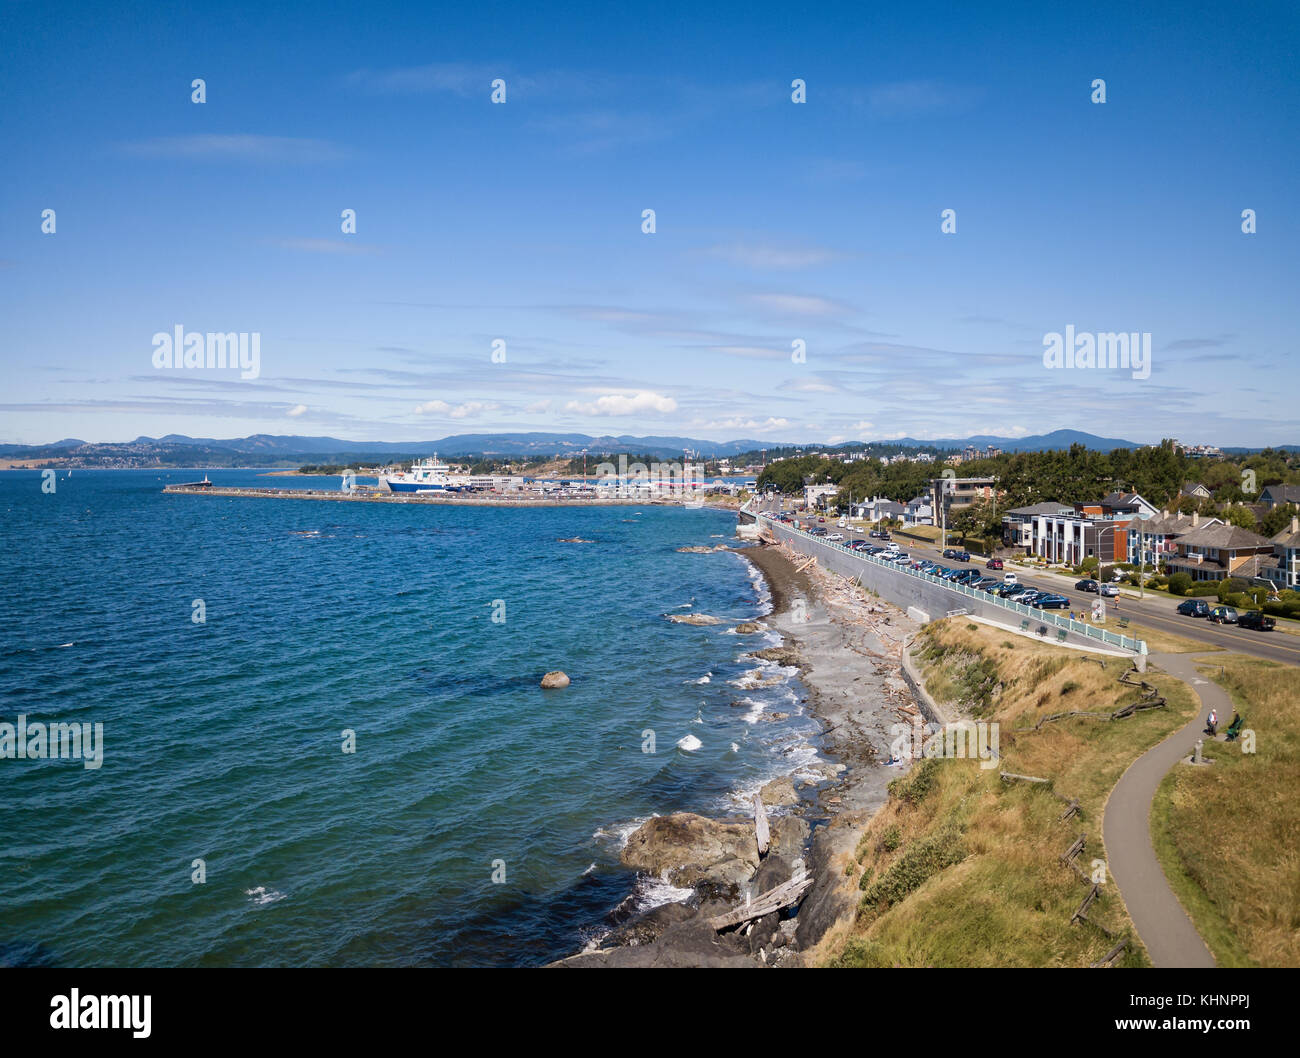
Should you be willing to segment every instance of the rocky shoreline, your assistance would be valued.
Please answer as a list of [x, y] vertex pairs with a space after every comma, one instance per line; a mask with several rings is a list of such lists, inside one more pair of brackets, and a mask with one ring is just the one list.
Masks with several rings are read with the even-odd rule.
[[[774, 608], [761, 622], [782, 635], [782, 645], [752, 652], [749, 656], [798, 668], [810, 713], [821, 722], [822, 782], [795, 784], [791, 776], [772, 781], [761, 792], [762, 803], [772, 809], [770, 850], [759, 856], [753, 817], [713, 819], [687, 812], [651, 818], [630, 836], [621, 856], [623, 864], [693, 892], [687, 901], [665, 904], [621, 922], [593, 948], [552, 965], [570, 967], [795, 966], [816, 964], [818, 945], [851, 922], [858, 895], [855, 879], [844, 872], [862, 829], [886, 799], [888, 783], [906, 766], [887, 766], [892, 725], [909, 720], [917, 708], [901, 672], [900, 650], [916, 625], [901, 612], [781, 546], [761, 545], [736, 549], [764, 575]], [[797, 905], [718, 932], [712, 920], [789, 881], [807, 875], [813, 884]]]

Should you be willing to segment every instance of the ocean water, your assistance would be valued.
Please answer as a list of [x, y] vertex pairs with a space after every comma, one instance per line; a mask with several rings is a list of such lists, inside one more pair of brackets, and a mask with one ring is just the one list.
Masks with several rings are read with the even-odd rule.
[[[761, 578], [735, 554], [681, 554], [676, 547], [731, 541], [735, 517], [723, 512], [646, 506], [519, 510], [162, 495], [163, 484], [195, 479], [194, 471], [59, 471], [54, 495], [42, 493], [38, 472], [0, 472], [0, 721], [103, 723], [104, 763], [95, 771], [76, 760], [0, 760], [0, 965], [535, 965], [579, 950], [628, 911], [679, 895], [618, 865], [620, 845], [639, 821], [666, 812], [744, 810], [737, 797], [815, 761], [816, 726], [799, 705], [801, 690], [791, 671], [763, 664], [766, 687], [751, 688], [738, 654], [779, 640], [730, 631], [769, 608]], [[270, 479], [252, 471], [215, 471], [216, 484], [337, 487], [338, 479]], [[698, 612], [724, 618], [706, 628], [670, 623], [663, 614]], [[573, 679], [564, 691], [541, 691], [540, 675], [558, 667]], [[355, 732], [355, 753], [343, 753], [345, 729]], [[203, 600], [205, 622], [194, 623], [194, 600]]]

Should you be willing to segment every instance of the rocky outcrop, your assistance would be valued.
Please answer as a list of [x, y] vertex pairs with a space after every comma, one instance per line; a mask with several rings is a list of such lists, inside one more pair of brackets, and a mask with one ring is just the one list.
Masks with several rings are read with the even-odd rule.
[[697, 626], [710, 625], [715, 625], [721, 623], [721, 619], [713, 616], [701, 614], [669, 614], [664, 616], [670, 621], [674, 623], [684, 624]]
[[564, 672], [557, 670], [546, 672], [541, 681], [540, 686], [544, 689], [561, 689], [569, 686], [571, 681]]
[[788, 806], [796, 804], [800, 799], [794, 787], [791, 777], [784, 777], [772, 781], [763, 786], [760, 792], [760, 796], [763, 804], [768, 805]]
[[753, 634], [761, 632], [765, 630], [765, 626], [757, 622], [744, 622], [738, 625], [732, 630], [737, 634]]
[[706, 881], [720, 882], [724, 885], [744, 883], [752, 875], [759, 862], [753, 825], [748, 823], [723, 823], [690, 813], [676, 813], [650, 819], [630, 836], [620, 858], [625, 865], [668, 879], [678, 886], [694, 886]]

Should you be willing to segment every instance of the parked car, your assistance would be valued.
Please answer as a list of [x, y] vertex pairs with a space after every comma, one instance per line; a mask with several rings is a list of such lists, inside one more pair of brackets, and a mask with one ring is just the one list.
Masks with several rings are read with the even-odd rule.
[[884, 534], [878, 529], [872, 529], [869, 534], [871, 538], [882, 538]]
[[998, 594], [1005, 598], [1017, 599], [1031, 590], [1024, 584], [1011, 584], [1009, 585], [1004, 583]]
[[844, 534], [837, 532], [831, 533], [825, 538], [829, 541], [836, 542], [842, 542], [845, 538]]
[[956, 549], [948, 548], [943, 550], [942, 557], [951, 559], [956, 557], [958, 553]]
[[890, 535], [887, 531], [882, 531], [879, 538], [882, 540], [889, 541], [892, 539]]
[[1069, 607], [1070, 603], [1068, 597], [1057, 594], [1043, 594], [1036, 599], [1033, 604], [1036, 608], [1043, 609], [1063, 609]]
[[1188, 599], [1178, 605], [1176, 609], [1178, 614], [1195, 617], [1208, 617], [1210, 613], [1210, 608], [1207, 602], [1203, 599]]
[[990, 558], [986, 563], [986, 568], [992, 570], [1003, 570], [1003, 560], [996, 558]]
[[826, 518], [822, 517], [818, 517], [817, 521], [820, 523], [824, 523]]
[[971, 583], [970, 586], [978, 590], [988, 591], [992, 588], [1000, 583], [995, 578], [981, 577]]
[[1238, 619], [1238, 627], [1266, 631], [1270, 631], [1275, 628], [1276, 622], [1274, 618], [1259, 611], [1252, 610], [1241, 614]]
[[1120, 594], [1118, 588], [1113, 582], [1099, 585], [1099, 594], [1104, 597], [1116, 597]]
[[1080, 591], [1092, 593], [1097, 593], [1099, 589], [1097, 580], [1085, 579], [1076, 583], [1075, 588]]
[[1232, 624], [1236, 624], [1239, 620], [1237, 612], [1232, 606], [1216, 606], [1210, 612], [1208, 616], [1208, 620], [1215, 623]]
[[971, 560], [970, 552], [963, 550], [959, 550], [954, 553], [953, 557], [959, 561], [968, 562]]

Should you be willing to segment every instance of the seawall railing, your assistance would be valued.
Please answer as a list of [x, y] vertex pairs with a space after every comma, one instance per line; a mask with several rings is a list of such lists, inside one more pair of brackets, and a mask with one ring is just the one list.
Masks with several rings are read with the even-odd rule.
[[984, 606], [991, 606], [1081, 636], [1098, 641], [1104, 645], [1143, 655], [1148, 653], [1145, 641], [1113, 632], [1089, 623], [1020, 603], [916, 570], [850, 548], [843, 544], [816, 537], [805, 530], [781, 523], [766, 513], [747, 510], [748, 504], [741, 510], [754, 516], [759, 523], [768, 526], [775, 534], [777, 524], [782, 531], [801, 536], [822, 547], [831, 548], [867, 565], [874, 565], [904, 576], [909, 576], [976, 601]]

